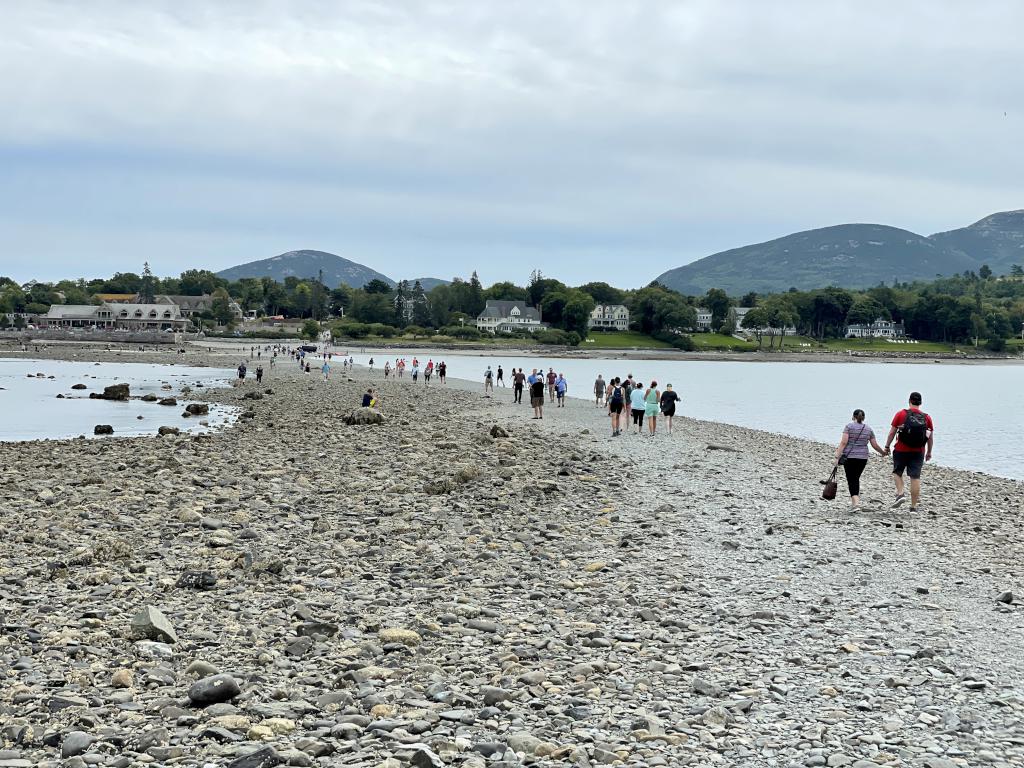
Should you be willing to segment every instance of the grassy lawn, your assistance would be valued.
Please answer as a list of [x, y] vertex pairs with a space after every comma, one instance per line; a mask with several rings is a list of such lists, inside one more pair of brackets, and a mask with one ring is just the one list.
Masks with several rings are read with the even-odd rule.
[[642, 333], [626, 331], [618, 332], [602, 332], [594, 333], [580, 345], [580, 349], [609, 349], [636, 348], [671, 348], [670, 344], [652, 338]]
[[[691, 336], [696, 351], [753, 351], [757, 349], [757, 343], [744, 341], [728, 335], [713, 333], [696, 333]], [[767, 349], [767, 338], [763, 344]]]
[[[842, 351], [852, 350], [857, 351], [890, 352], [912, 352], [923, 353], [950, 352], [954, 351], [954, 345], [940, 342], [930, 342], [922, 341], [912, 344], [906, 344], [892, 343], [883, 339], [831, 339], [824, 342], [825, 347], [831, 350]], [[969, 351], [969, 348], [964, 348], [964, 351]]]

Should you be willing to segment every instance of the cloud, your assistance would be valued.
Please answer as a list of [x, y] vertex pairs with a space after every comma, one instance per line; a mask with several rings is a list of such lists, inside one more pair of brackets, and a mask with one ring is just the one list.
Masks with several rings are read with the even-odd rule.
[[[1016, 31], [1024, 20], [1024, 5], [996, 0], [941, 15], [927, 2], [617, 2], [570, 0], [523, 4], [429, 0], [380, 2], [198, 3], [63, 2], [40, 0], [5, 7], [5, 34], [0, 41], [0, 162], [0, 273], [55, 278], [94, 264], [99, 269], [136, 269], [145, 256], [169, 273], [197, 264], [222, 267], [298, 247], [318, 247], [362, 260], [389, 274], [462, 273], [478, 268], [486, 279], [523, 279], [533, 267], [578, 283], [598, 274], [612, 282], [637, 285], [674, 266], [710, 253], [807, 227], [867, 219], [930, 232], [962, 225], [1000, 208], [1016, 207], [1024, 156], [1016, 149], [1024, 112]], [[21, 266], [9, 254], [32, 255]]]

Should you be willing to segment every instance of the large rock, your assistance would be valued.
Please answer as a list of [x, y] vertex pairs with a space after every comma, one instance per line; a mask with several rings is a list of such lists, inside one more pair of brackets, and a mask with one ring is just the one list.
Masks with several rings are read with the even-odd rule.
[[94, 426], [94, 435], [109, 435], [114, 433], [114, 428], [110, 425], [101, 425], [103, 424]]
[[87, 389], [87, 385], [86, 385], [82, 383], [77, 383], [73, 385], [72, 385], [71, 389], [76, 390], [83, 390]]
[[70, 731], [64, 739], [61, 746], [61, 757], [65, 759], [79, 755], [85, 752], [91, 745], [95, 739], [90, 734], [80, 731]]
[[164, 406], [176, 406], [178, 403], [176, 397], [166, 397], [158, 400], [158, 404]]
[[169, 621], [163, 613], [153, 606], [146, 606], [133, 617], [131, 624], [132, 629], [135, 633], [148, 639], [172, 644], [177, 641], [175, 632]]
[[236, 758], [227, 764], [227, 768], [268, 768], [282, 764], [284, 760], [272, 746], [267, 746]]
[[103, 389], [103, 399], [122, 401], [127, 401], [130, 397], [129, 385], [126, 382], [107, 386]]
[[185, 406], [185, 413], [189, 415], [205, 415], [209, 413], [209, 406], [205, 403], [191, 403]]
[[372, 408], [367, 407], [354, 410], [345, 416], [343, 420], [346, 425], [378, 425], [384, 423], [384, 418], [381, 412]]
[[162, 436], [171, 435], [179, 435], [180, 433], [179, 428], [171, 426], [162, 426], [158, 428], [158, 435]]
[[194, 705], [202, 707], [217, 703], [229, 701], [239, 695], [241, 691], [235, 679], [230, 674], [219, 674], [197, 680], [190, 688], [187, 696]]

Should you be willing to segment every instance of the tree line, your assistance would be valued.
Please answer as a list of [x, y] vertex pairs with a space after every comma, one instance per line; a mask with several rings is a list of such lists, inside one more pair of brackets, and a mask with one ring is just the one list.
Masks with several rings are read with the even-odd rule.
[[[157, 294], [214, 296], [205, 320], [229, 327], [236, 319], [231, 302], [254, 314], [320, 322], [332, 319], [338, 332], [352, 337], [441, 334], [465, 338], [479, 337], [475, 322], [489, 300], [517, 300], [539, 309], [550, 329], [538, 335], [543, 342], [576, 344], [587, 337], [590, 314], [598, 304], [623, 304], [629, 309], [631, 329], [688, 349], [700, 309], [711, 313], [711, 331], [730, 334], [741, 330], [772, 346], [777, 336], [780, 346], [788, 329], [819, 340], [844, 337], [847, 326], [885, 319], [904, 324], [908, 336], [922, 340], [964, 343], [983, 340], [996, 350], [1024, 327], [1024, 271], [1016, 265], [1009, 276], [996, 279], [988, 268], [944, 278], [851, 290], [836, 287], [762, 295], [751, 293], [736, 297], [714, 287], [701, 296], [685, 296], [655, 282], [638, 289], [619, 289], [601, 281], [571, 286], [534, 270], [525, 286], [504, 280], [485, 288], [475, 272], [468, 278], [458, 277], [427, 292], [419, 282], [392, 285], [378, 278], [357, 289], [342, 285], [330, 288], [315, 278], [288, 277], [282, 283], [267, 277], [227, 281], [208, 270], [190, 269], [175, 277], [154, 277], [146, 264], [141, 274], [120, 272], [109, 278], [21, 284], [0, 276], [0, 313], [45, 313], [51, 304], [85, 304], [98, 302], [97, 294], [137, 294], [150, 302]], [[741, 321], [734, 310], [739, 307], [750, 308]]]

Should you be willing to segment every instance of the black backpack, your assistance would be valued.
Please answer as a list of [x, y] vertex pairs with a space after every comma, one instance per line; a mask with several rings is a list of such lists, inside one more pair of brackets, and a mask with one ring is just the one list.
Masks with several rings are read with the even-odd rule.
[[622, 404], [624, 400], [623, 396], [623, 392], [621, 387], [614, 387], [612, 391], [611, 404]]
[[913, 448], [920, 448], [926, 445], [928, 436], [927, 417], [923, 412], [910, 409], [906, 409], [905, 414], [905, 419], [899, 430], [899, 440], [903, 445]]

